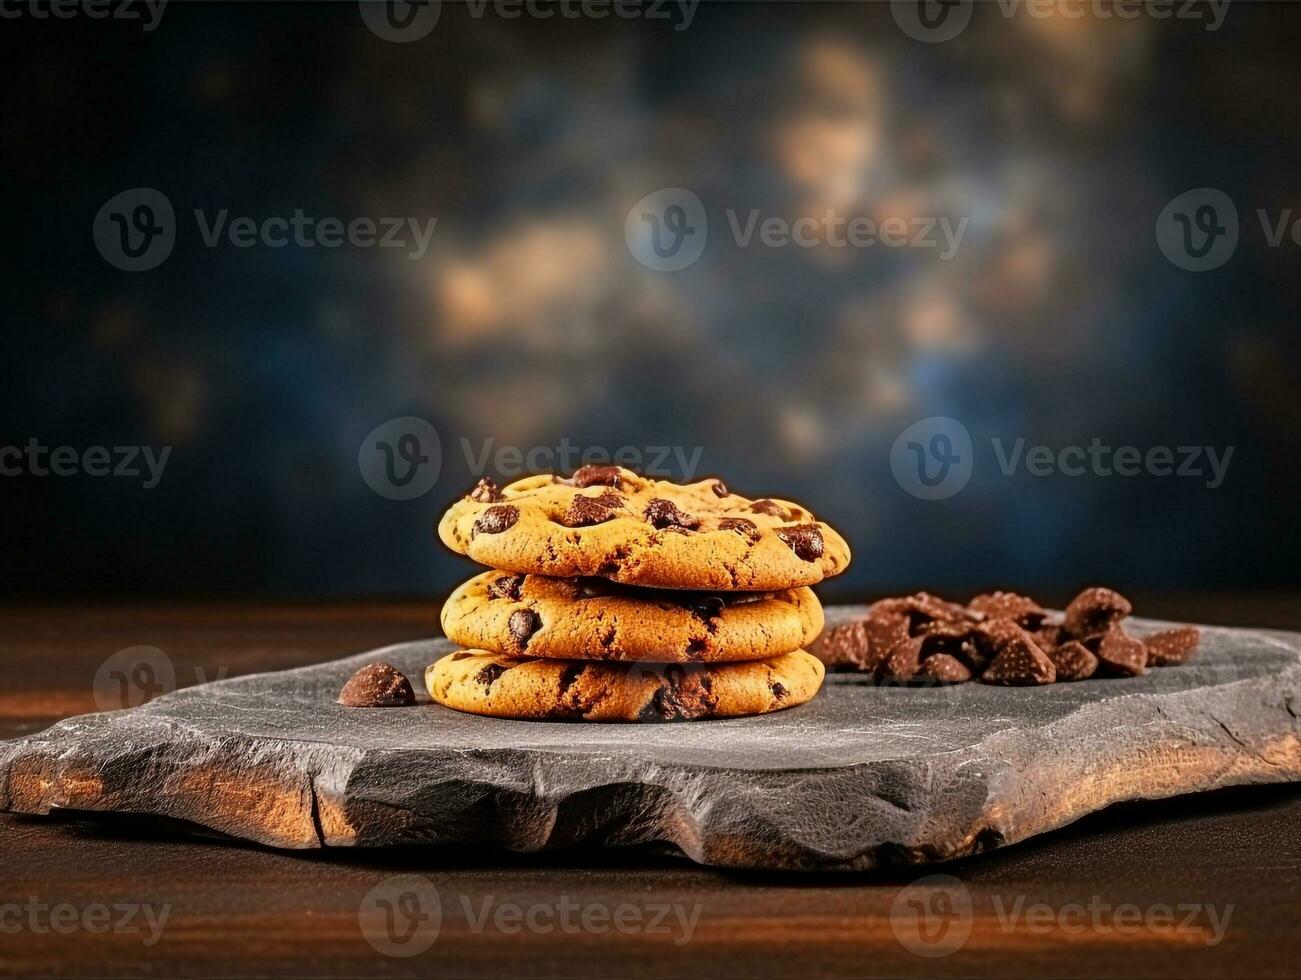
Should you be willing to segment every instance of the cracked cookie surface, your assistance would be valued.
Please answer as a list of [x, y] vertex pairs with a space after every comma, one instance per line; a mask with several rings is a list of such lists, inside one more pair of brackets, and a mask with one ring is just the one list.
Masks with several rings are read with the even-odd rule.
[[837, 532], [797, 504], [769, 497], [753, 500], [731, 493], [720, 480], [710, 479], [686, 485], [654, 480], [620, 467], [584, 466], [568, 479], [546, 474], [521, 479], [500, 489], [486, 479], [448, 510], [438, 525], [439, 538], [453, 550], [495, 569], [563, 578], [600, 577], [628, 585], [718, 591], [770, 591], [810, 585], [843, 571], [850, 561], [849, 547]]
[[823, 628], [822, 608], [808, 587], [764, 593], [708, 593], [641, 589], [596, 578], [564, 579], [489, 570], [460, 585], [444, 604], [441, 616], [443, 631], [454, 643], [510, 656], [672, 663], [742, 661], [777, 656], [810, 644]]
[[425, 682], [433, 701], [457, 710], [496, 717], [522, 719], [651, 722], [748, 716], [772, 712], [805, 703], [819, 691], [824, 674], [822, 663], [802, 650], [758, 661], [716, 664], [666, 665], [506, 657], [480, 650], [463, 650], [447, 655], [425, 669]]

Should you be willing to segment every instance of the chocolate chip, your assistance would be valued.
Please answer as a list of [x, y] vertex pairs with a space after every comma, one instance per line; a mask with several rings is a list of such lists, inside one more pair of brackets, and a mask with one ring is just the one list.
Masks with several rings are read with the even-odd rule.
[[728, 496], [730, 491], [725, 483], [720, 479], [715, 479], [711, 485], [711, 489], [715, 496], [722, 498]]
[[482, 477], [468, 495], [468, 499], [483, 503], [492, 503], [500, 501], [505, 498], [499, 488], [490, 478]]
[[559, 695], [563, 699], [585, 670], [587, 665], [582, 663], [570, 663], [564, 669], [561, 674], [559, 681]]
[[1010, 619], [1033, 630], [1040, 625], [1047, 614], [1038, 603], [1028, 597], [1005, 591], [996, 591], [976, 596], [968, 604], [968, 610], [981, 616], [993, 619]]
[[414, 692], [408, 679], [391, 665], [384, 662], [376, 662], [365, 666], [356, 671], [343, 686], [338, 697], [338, 703], [348, 707], [384, 707], [407, 706], [416, 704]]
[[909, 638], [908, 619], [900, 615], [879, 614], [874, 616], [870, 614], [864, 622], [864, 627], [867, 643], [867, 650], [860, 669], [875, 670], [881, 664], [892, 649]]
[[821, 532], [816, 524], [800, 524], [776, 529], [777, 536], [792, 549], [801, 560], [808, 562], [814, 562], [822, 558], [824, 545]]
[[779, 682], [772, 682], [769, 686], [774, 699], [779, 701], [787, 696], [788, 690]]
[[519, 509], [513, 505], [495, 505], [484, 511], [472, 526], [472, 534], [480, 533], [495, 534], [501, 533], [514, 526], [519, 517]]
[[657, 529], [678, 528], [693, 530], [699, 527], [700, 520], [679, 510], [671, 501], [661, 498], [654, 498], [648, 502], [645, 512], [646, 520]]
[[603, 485], [618, 488], [621, 484], [621, 472], [619, 466], [609, 465], [587, 464], [578, 468], [567, 481], [570, 485], [581, 488], [597, 485]]
[[613, 518], [616, 512], [626, 502], [624, 496], [614, 491], [608, 490], [596, 497], [580, 495], [574, 497], [562, 522], [565, 526], [572, 527], [592, 526], [603, 523]]
[[1049, 654], [1066, 640], [1061, 627], [1056, 625], [1043, 625], [1032, 633], [1035, 642], [1044, 652]]
[[680, 687], [685, 675], [682, 667], [670, 666], [665, 668], [663, 682], [652, 697], [651, 706], [656, 714], [665, 720], [674, 720], [693, 717], [682, 697]]
[[491, 597], [516, 601], [520, 599], [525, 578], [524, 574], [510, 574], [500, 576], [488, 584], [487, 590]]
[[1182, 627], [1164, 630], [1148, 636], [1143, 641], [1147, 654], [1147, 665], [1152, 666], [1168, 666], [1182, 664], [1192, 656], [1200, 641], [1200, 631], [1193, 627]]
[[985, 669], [980, 678], [983, 683], [1011, 686], [1030, 686], [1054, 683], [1057, 676], [1053, 662], [1027, 637], [1023, 639], [1010, 642]]
[[494, 662], [486, 665], [476, 674], [475, 680], [486, 688], [490, 689], [495, 682], [503, 675], [508, 668], [500, 664]]
[[868, 615], [889, 614], [906, 614], [911, 617], [915, 626], [926, 620], [961, 621], [971, 621], [973, 618], [966, 608], [958, 604], [949, 602], [926, 592], [919, 592], [910, 596], [881, 599], [868, 606]]
[[1147, 662], [1147, 652], [1143, 643], [1126, 635], [1120, 627], [1116, 624], [1102, 637], [1097, 653], [1100, 666], [1110, 673], [1125, 676], [1137, 676], [1145, 673]]
[[1132, 607], [1129, 601], [1113, 590], [1101, 587], [1092, 587], [1084, 590], [1072, 600], [1066, 609], [1063, 625], [1066, 631], [1072, 638], [1081, 639], [1099, 636], [1107, 632], [1114, 625], [1131, 613]]
[[762, 535], [754, 522], [744, 518], [721, 518], [718, 523], [719, 530], [727, 530], [735, 532], [746, 538], [751, 544], [756, 543]]
[[972, 678], [971, 671], [960, 661], [947, 653], [937, 653], [926, 658], [921, 664], [919, 670], [920, 675], [942, 684], [964, 683]]
[[1098, 658], [1078, 641], [1070, 641], [1056, 647], [1047, 653], [1055, 668], [1057, 680], [1065, 682], [1087, 679], [1096, 672], [1098, 665]]
[[707, 623], [712, 619], [722, 615], [726, 607], [726, 602], [722, 597], [713, 595], [693, 595], [679, 600], [693, 615]]
[[903, 681], [911, 679], [917, 672], [920, 666], [920, 658], [923, 639], [910, 637], [896, 644], [885, 656], [878, 666], [877, 675], [886, 680]]
[[749, 508], [752, 512], [765, 514], [776, 517], [784, 521], [789, 520], [790, 516], [785, 508], [769, 498], [764, 498], [751, 503]]
[[527, 646], [530, 639], [541, 627], [541, 620], [537, 613], [529, 609], [519, 609], [512, 613], [508, 621], [508, 630], [517, 650], [522, 652]]

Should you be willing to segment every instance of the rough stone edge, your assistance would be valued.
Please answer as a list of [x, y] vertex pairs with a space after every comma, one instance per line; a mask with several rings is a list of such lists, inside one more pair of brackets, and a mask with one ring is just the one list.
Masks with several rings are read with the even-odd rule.
[[[652, 825], [669, 833], [618, 836], [618, 844], [668, 844], [699, 864], [741, 868], [811, 870], [864, 870], [879, 866], [943, 861], [1010, 844], [1059, 827], [1117, 801], [1158, 798], [1234, 785], [1301, 780], [1301, 667], [1292, 666], [1280, 674], [1165, 695], [1138, 694], [1122, 699], [1150, 710], [1121, 724], [1099, 725], [1094, 715], [1111, 711], [1118, 702], [1086, 704], [1047, 725], [1029, 730], [994, 733], [972, 748], [898, 760], [879, 760], [820, 771], [859, 796], [881, 769], [899, 765], [929, 779], [981, 763], [991, 768], [984, 804], [975, 815], [921, 811], [911, 814], [900, 840], [871, 842], [848, 849], [820, 847], [755, 805], [727, 806], [732, 800], [711, 801], [701, 821], [688, 798], [674, 794], [668, 784], [701, 779], [756, 781], [755, 772], [694, 766], [677, 767], [664, 782], [644, 778], [562, 788], [559, 796], [532, 799], [490, 780], [469, 780], [495, 806], [525, 808], [523, 827], [555, 826], [548, 814], [582, 793], [598, 804], [602, 790], [635, 787], [656, 812]], [[53, 741], [84, 718], [63, 720], [40, 734], [0, 746], [0, 809], [42, 814], [54, 807], [146, 813], [175, 817], [276, 848], [313, 848], [351, 845], [369, 834], [349, 821], [348, 779], [375, 751], [312, 748], [315, 744], [229, 734], [216, 745], [236, 758], [260, 757], [299, 775], [299, 798], [283, 811], [272, 807], [262, 826], [215, 819], [203, 811], [204, 793], [179, 796], [162, 792], [163, 785], [136, 778], [115, 801], [95, 796], [75, 772], [75, 752], [54, 749]], [[1145, 771], [1117, 732], [1142, 726], [1149, 743], [1154, 729], [1180, 756], [1184, 769], [1201, 762], [1199, 776], [1157, 792], [1135, 784], [1133, 773]], [[1236, 732], [1217, 717], [1221, 702], [1244, 697], [1269, 710], [1283, 725], [1253, 732]], [[1065, 741], [1101, 733], [1109, 755], [1099, 769], [1096, 757], [1073, 751], [1066, 759], [1044, 754], [1034, 745], [1045, 728], [1056, 728]], [[196, 733], [177, 740], [174, 731], [165, 751], [176, 754], [180, 771], [193, 770], [195, 761], [220, 759], [210, 738]], [[560, 753], [510, 749], [494, 753], [530, 772], [564, 763]], [[16, 799], [13, 784], [16, 765], [35, 764], [43, 783], [37, 801]], [[499, 841], [500, 847], [528, 852], [557, 846], [551, 837], [533, 833]], [[936, 850], [934, 828], [954, 822], [951, 847]], [[608, 832], [563, 844], [610, 843]], [[1062, 784], [1075, 791], [1066, 801], [1057, 800]], [[124, 713], [102, 721], [113, 726], [127, 717]], [[1074, 768], [1075, 776], [1063, 781], [1061, 767]], [[163, 719], [150, 719], [161, 727], [183, 727]], [[336, 757], [324, 766], [318, 753]], [[1096, 796], [1086, 791], [1101, 784]]]

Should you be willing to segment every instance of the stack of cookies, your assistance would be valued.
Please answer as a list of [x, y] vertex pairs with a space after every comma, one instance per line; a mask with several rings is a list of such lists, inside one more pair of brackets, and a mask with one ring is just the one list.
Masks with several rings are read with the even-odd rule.
[[823, 629], [822, 607], [808, 586], [844, 570], [850, 560], [847, 544], [833, 529], [796, 504], [773, 499], [750, 500], [730, 492], [720, 479], [683, 485], [646, 478], [622, 467], [587, 465], [568, 478], [546, 475], [525, 478], [500, 489], [486, 478], [444, 515], [438, 533], [446, 546], [492, 568], [461, 585], [443, 606], [442, 625], [448, 638], [463, 647], [427, 668], [425, 682], [433, 700], [457, 710], [505, 718], [652, 721], [757, 715], [801, 704], [816, 695], [824, 677], [823, 663], [803, 650]]

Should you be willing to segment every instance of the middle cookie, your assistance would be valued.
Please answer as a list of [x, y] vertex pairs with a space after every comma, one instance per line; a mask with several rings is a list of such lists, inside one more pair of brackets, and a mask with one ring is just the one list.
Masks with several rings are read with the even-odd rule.
[[446, 601], [440, 618], [445, 635], [456, 644], [511, 656], [525, 654], [547, 658], [672, 663], [746, 661], [777, 656], [807, 646], [823, 629], [823, 612], [814, 592], [805, 587], [766, 593], [709, 593], [654, 590], [624, 586], [602, 579], [562, 579], [489, 570], [462, 584]]

